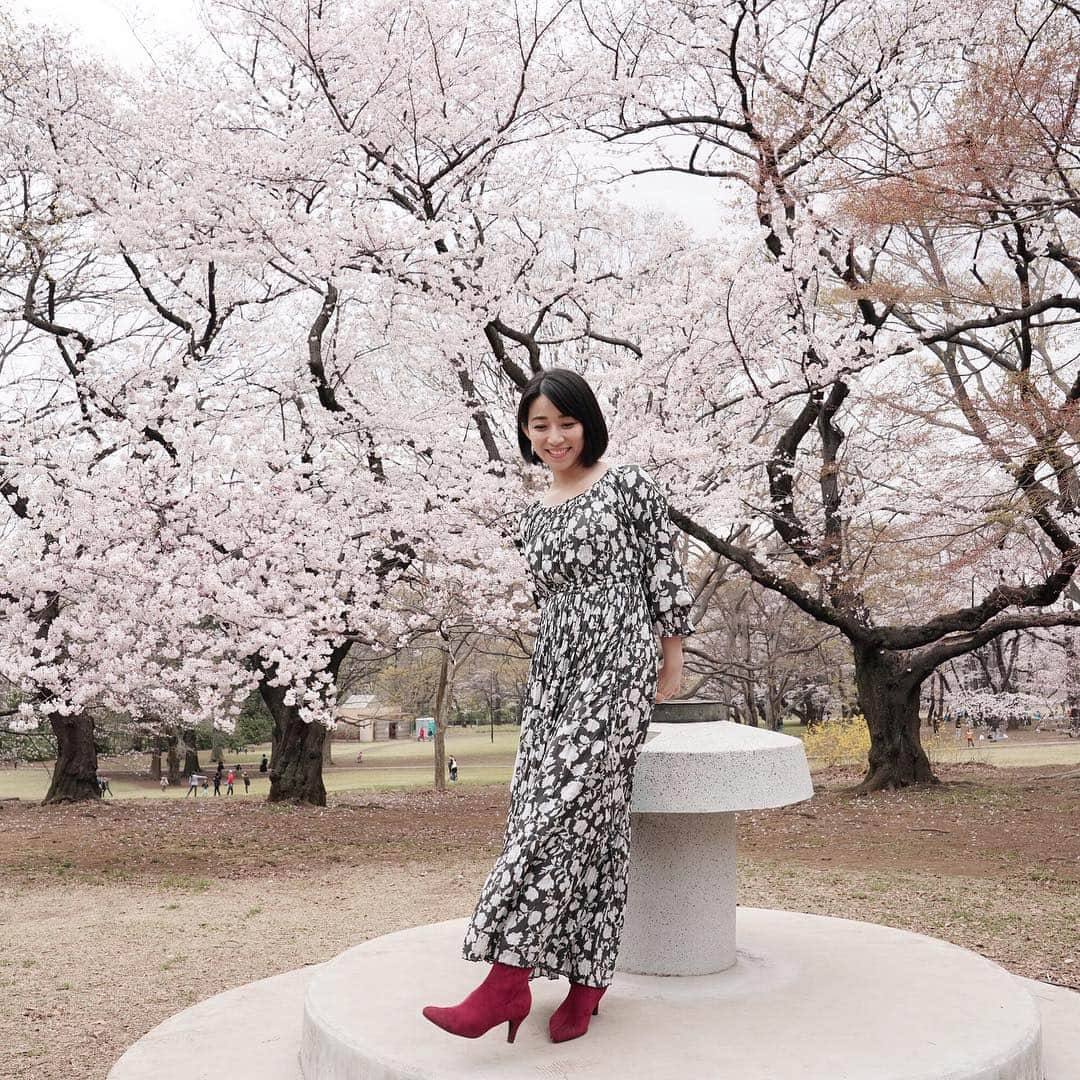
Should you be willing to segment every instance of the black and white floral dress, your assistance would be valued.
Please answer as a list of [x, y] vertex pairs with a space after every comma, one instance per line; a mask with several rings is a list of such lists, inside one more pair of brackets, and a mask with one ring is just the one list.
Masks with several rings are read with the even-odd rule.
[[534, 968], [533, 976], [566, 977], [578, 984], [602, 988], [612, 981], [623, 924], [629, 854], [630, 804], [634, 767], [652, 715], [658, 673], [657, 636], [687, 636], [695, 631], [689, 617], [692, 599], [674, 544], [666, 497], [656, 481], [638, 464], [611, 465], [589, 489], [556, 506], [531, 503], [519, 517], [516, 541], [527, 561], [541, 615], [522, 713], [521, 738], [512, 781], [509, 817], [502, 851], [488, 877], [465, 934], [464, 958]]

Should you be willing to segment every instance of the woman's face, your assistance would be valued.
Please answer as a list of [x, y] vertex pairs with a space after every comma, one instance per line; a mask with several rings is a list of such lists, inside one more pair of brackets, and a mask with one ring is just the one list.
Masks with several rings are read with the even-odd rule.
[[584, 429], [580, 421], [573, 417], [563, 415], [549, 398], [541, 394], [535, 399], [530, 407], [525, 432], [538, 456], [552, 470], [560, 472], [573, 468], [578, 462], [584, 447]]

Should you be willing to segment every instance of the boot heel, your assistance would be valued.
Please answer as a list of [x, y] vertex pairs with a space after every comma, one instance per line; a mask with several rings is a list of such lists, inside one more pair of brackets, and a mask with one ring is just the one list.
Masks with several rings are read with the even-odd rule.
[[508, 1021], [508, 1037], [507, 1039], [508, 1043], [514, 1043], [518, 1029], [523, 1021], [519, 1019], [516, 1021]]
[[599, 1011], [598, 1003], [597, 1005], [592, 1011], [592, 1016], [597, 1016]]

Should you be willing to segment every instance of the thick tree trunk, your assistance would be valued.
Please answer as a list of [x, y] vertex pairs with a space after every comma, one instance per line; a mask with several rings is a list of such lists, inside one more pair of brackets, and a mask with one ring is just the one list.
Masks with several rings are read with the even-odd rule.
[[871, 738], [867, 773], [855, 792], [861, 794], [883, 789], [896, 789], [917, 783], [938, 783], [920, 740], [919, 700], [922, 675], [909, 672], [903, 654], [855, 647], [855, 671], [860, 707], [867, 721]]
[[322, 775], [323, 749], [328, 730], [320, 723], [308, 723], [300, 718], [298, 705], [285, 705], [284, 698], [288, 688], [271, 686], [264, 679], [260, 687], [260, 693], [273, 719], [273, 747], [269, 770], [270, 782], [269, 802], [291, 802], [326, 806], [326, 793]]
[[323, 768], [332, 766], [332, 732], [327, 730], [326, 736], [323, 741], [322, 760]]
[[183, 733], [183, 740], [185, 752], [185, 759], [182, 773], [186, 776], [200, 772], [200, 765], [198, 755], [196, 733], [193, 729], [186, 729]]
[[49, 789], [43, 801], [44, 804], [69, 803], [100, 799], [100, 791], [97, 778], [97, 755], [94, 740], [94, 727], [92, 718], [84, 714], [72, 716], [51, 715], [50, 723], [57, 741], [58, 753]]
[[151, 780], [156, 781], [160, 780], [162, 773], [162, 749], [160, 745], [156, 745], [150, 752], [150, 763], [149, 776]]

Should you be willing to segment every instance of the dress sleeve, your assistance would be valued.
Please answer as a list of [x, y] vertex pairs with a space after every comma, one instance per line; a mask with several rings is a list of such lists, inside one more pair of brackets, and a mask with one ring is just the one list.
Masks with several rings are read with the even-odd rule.
[[696, 631], [690, 617], [693, 599], [684, 570], [674, 547], [675, 527], [670, 520], [667, 499], [662, 489], [651, 475], [638, 465], [626, 465], [623, 472], [629, 512], [641, 555], [646, 596], [654, 627], [661, 636], [688, 636]]

